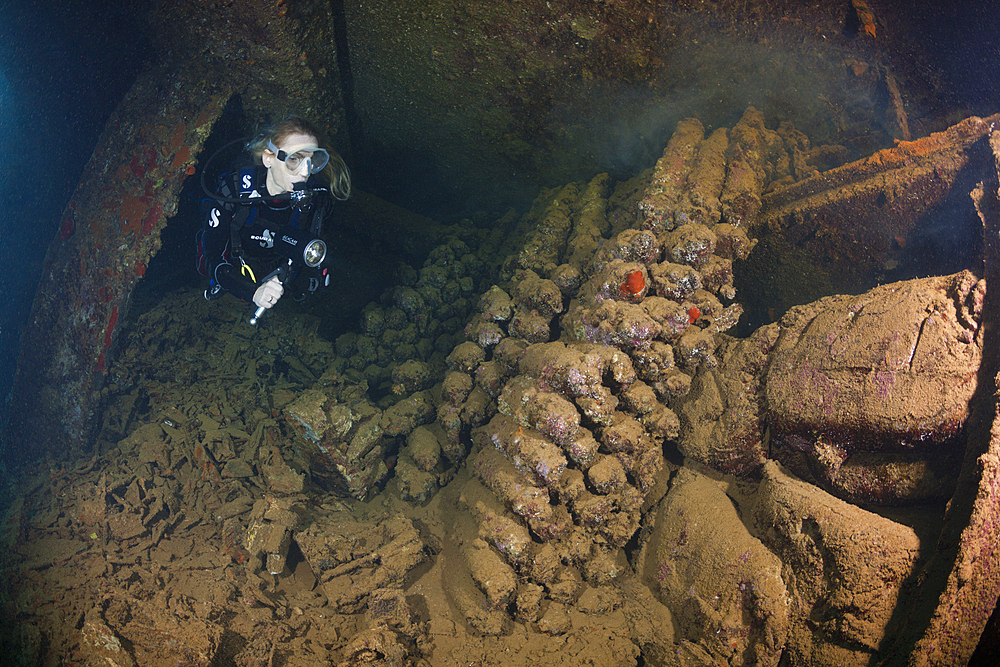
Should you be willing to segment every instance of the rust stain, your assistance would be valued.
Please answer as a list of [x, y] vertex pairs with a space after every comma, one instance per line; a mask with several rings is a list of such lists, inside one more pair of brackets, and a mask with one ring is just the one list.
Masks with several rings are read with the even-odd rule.
[[146, 215], [149, 208], [149, 202], [147, 197], [138, 195], [128, 194], [123, 198], [120, 213], [120, 218], [122, 221], [123, 231], [131, 233], [135, 233], [139, 231], [141, 222]]
[[160, 222], [163, 218], [163, 204], [160, 202], [156, 202], [150, 206], [142, 224], [142, 233], [144, 236], [149, 234], [159, 221]]
[[187, 145], [183, 145], [176, 153], [172, 162], [171, 169], [174, 171], [180, 170], [191, 157], [191, 153], [190, 149]]
[[187, 132], [187, 127], [183, 121], [178, 121], [170, 138], [169, 145], [171, 154], [178, 151], [183, 143]]

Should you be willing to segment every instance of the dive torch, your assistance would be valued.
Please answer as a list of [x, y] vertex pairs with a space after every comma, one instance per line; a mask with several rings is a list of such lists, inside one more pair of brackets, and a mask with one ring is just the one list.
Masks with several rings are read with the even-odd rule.
[[[282, 286], [297, 264], [310, 268], [319, 267], [325, 259], [327, 252], [327, 247], [324, 241], [303, 230], [287, 227], [275, 232], [273, 240], [273, 250], [287, 259], [287, 263], [280, 266], [262, 280], [261, 285], [276, 277]], [[248, 322], [255, 327], [267, 309], [262, 306], [256, 309]]]

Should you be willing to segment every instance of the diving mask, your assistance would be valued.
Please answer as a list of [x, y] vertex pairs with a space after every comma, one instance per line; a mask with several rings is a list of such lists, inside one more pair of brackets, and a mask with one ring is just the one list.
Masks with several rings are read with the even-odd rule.
[[297, 172], [305, 160], [309, 162], [309, 174], [316, 174], [322, 171], [329, 161], [329, 153], [324, 149], [316, 147], [309, 147], [300, 149], [294, 153], [289, 154], [275, 146], [272, 141], [267, 141], [267, 148], [273, 152], [279, 160], [283, 162], [288, 170], [293, 173]]

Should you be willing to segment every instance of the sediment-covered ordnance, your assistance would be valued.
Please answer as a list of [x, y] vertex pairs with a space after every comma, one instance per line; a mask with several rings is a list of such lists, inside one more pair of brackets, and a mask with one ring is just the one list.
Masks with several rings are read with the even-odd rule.
[[[894, 627], [890, 609], [908, 594], [901, 584], [913, 575], [918, 544], [911, 530], [842, 502], [893, 504], [945, 497], [953, 487], [958, 441], [981, 352], [980, 313], [984, 287], [968, 274], [887, 286], [858, 297], [832, 297], [793, 310], [743, 341], [723, 335], [739, 318], [731, 265], [746, 258], [756, 243], [747, 234], [768, 182], [785, 177], [802, 140], [789, 126], [772, 133], [752, 109], [734, 130], [705, 136], [699, 122], [682, 123], [642, 193], [609, 197], [606, 177], [554, 191], [520, 223], [528, 250], [511, 255], [463, 328], [465, 341], [438, 339], [431, 356], [417, 363], [391, 363], [381, 378], [434, 404], [433, 421], [404, 428], [395, 474], [401, 496], [424, 503], [463, 461], [467, 470], [456, 477], [459, 508], [444, 557], [458, 569], [446, 588], [452, 602], [477, 633], [504, 634], [515, 619], [556, 635], [570, 628], [565, 605], [632, 572], [625, 549], [639, 537], [634, 567], [676, 632], [661, 639], [705, 659], [728, 660], [734, 653], [767, 664], [784, 652], [803, 664], [864, 663]], [[391, 307], [366, 319], [373, 332], [398, 313], [417, 329], [434, 325], [409, 303], [434, 301], [433, 290], [395, 290]], [[856, 521], [894, 540], [891, 556], [845, 538]], [[874, 567], [894, 573], [878, 590], [860, 590]], [[670, 439], [688, 459], [681, 469], [663, 455]], [[428, 392], [424, 379], [438, 368], [443, 380]], [[632, 208], [633, 222], [623, 226], [622, 206]], [[814, 571], [835, 571], [835, 579], [811, 577]], [[900, 400], [913, 409], [900, 419]], [[849, 598], [865, 598], [862, 612]]]
[[[538, 213], [538, 228], [525, 236], [533, 252], [522, 252], [500, 272], [510, 282], [490, 288], [480, 301], [480, 313], [465, 330], [469, 339], [452, 350], [438, 418], [459, 453], [471, 438], [470, 474], [463, 493], [477, 527], [455, 527], [481, 535], [520, 578], [514, 604], [516, 617], [550, 627], [537, 616], [545, 601], [556, 603], [555, 580], [575, 576], [586, 586], [599, 586], [623, 573], [624, 547], [639, 529], [642, 508], [665, 482], [664, 440], [677, 437], [682, 422], [666, 403], [687, 392], [699, 367], [715, 365], [716, 334], [734, 325], [742, 309], [733, 300], [731, 261], [745, 258], [754, 245], [742, 227], [753, 206], [745, 205], [739, 221], [725, 221], [721, 196], [726, 182], [726, 131], [714, 132], [706, 140], [697, 120], [681, 123], [642, 196], [628, 201], [634, 221], [608, 238], [598, 238], [607, 228], [606, 178], [595, 179], [585, 187], [563, 188]], [[501, 631], [507, 610], [497, 607], [496, 593], [480, 585], [478, 591], [463, 586], [452, 598], [483, 632]], [[740, 159], [762, 172], [767, 158], [753, 148], [778, 136], [764, 131], [758, 113], [749, 111]], [[473, 384], [495, 400], [497, 412], [481, 426], [462, 421], [460, 404]], [[761, 180], [730, 184], [729, 205], [746, 195], [759, 202]], [[497, 522], [527, 530], [512, 548], [496, 533]], [[484, 511], [482, 497], [489, 492], [504, 510]]]
[[913, 588], [907, 585], [919, 568], [920, 541], [913, 529], [851, 505], [798, 478], [772, 460], [761, 467], [762, 479], [711, 476], [686, 467], [679, 472], [665, 497], [647, 514], [637, 569], [641, 578], [670, 611], [679, 636], [699, 644], [714, 661], [723, 662], [735, 655], [745, 664], [777, 664], [783, 653], [794, 665], [866, 665], [878, 654], [883, 638], [898, 630], [901, 618], [895, 611], [912, 602]]

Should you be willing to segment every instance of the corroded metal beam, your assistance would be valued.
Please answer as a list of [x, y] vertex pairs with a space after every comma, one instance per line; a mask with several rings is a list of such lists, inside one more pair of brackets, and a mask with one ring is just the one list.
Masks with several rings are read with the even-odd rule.
[[[747, 232], [761, 242], [751, 257], [740, 268], [742, 279], [737, 281], [743, 303], [767, 305], [777, 315], [792, 305], [809, 302], [831, 293], [857, 293], [874, 286], [880, 274], [926, 226], [944, 222], [933, 215], [965, 193], [989, 165], [989, 151], [985, 140], [994, 126], [1000, 124], [1000, 114], [985, 118], [971, 117], [941, 132], [912, 141], [898, 142], [895, 146], [837, 168], [820, 173], [763, 195], [760, 214]], [[961, 190], [952, 187], [961, 182]]]
[[8, 428], [8, 453], [14, 460], [77, 453], [89, 444], [104, 377], [116, 337], [118, 323], [124, 319], [132, 290], [160, 245], [160, 231], [176, 210], [177, 198], [184, 179], [194, 173], [196, 157], [232, 91], [201, 67], [151, 72], [140, 78], [109, 120], [64, 214], [56, 237], [49, 248], [18, 363]]
[[871, 156], [813, 176], [766, 195], [763, 200], [763, 209], [755, 227], [769, 229], [780, 229], [791, 243], [810, 243], [818, 247], [827, 247], [838, 238], [853, 239], [852, 245], [860, 245], [855, 256], [868, 266], [890, 247], [895, 237], [907, 235], [921, 215], [942, 201], [950, 191], [957, 175], [972, 159], [971, 147], [987, 137], [1000, 118], [999, 114], [986, 118], [969, 118], [948, 129], [914, 141], [899, 142], [895, 147], [879, 151]]

